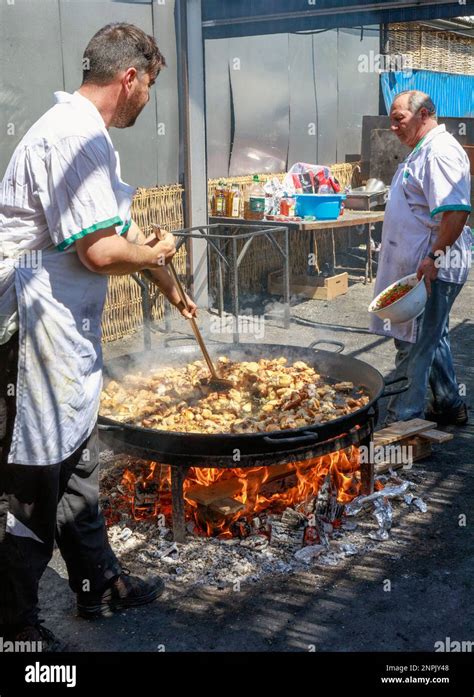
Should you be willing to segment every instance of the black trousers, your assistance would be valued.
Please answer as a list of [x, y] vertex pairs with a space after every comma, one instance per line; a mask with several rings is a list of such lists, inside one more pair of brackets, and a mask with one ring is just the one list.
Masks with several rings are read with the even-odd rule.
[[[110, 580], [121, 572], [121, 567], [108, 542], [104, 521], [98, 502], [99, 448], [97, 426], [80, 448], [63, 462], [46, 466], [12, 464], [7, 462], [16, 411], [15, 389], [18, 366], [18, 334], [7, 343], [0, 346], [0, 397], [6, 401], [6, 431], [0, 443], [2, 449], [0, 457], [0, 624], [7, 629], [35, 623], [38, 618], [38, 584], [52, 556], [55, 539], [67, 566], [70, 586], [74, 592], [84, 591], [97, 592], [104, 588]], [[14, 532], [7, 532], [7, 519], [9, 512], [14, 518]], [[27, 527], [17, 531], [17, 521]], [[20, 536], [17, 532], [30, 533], [34, 536]]]

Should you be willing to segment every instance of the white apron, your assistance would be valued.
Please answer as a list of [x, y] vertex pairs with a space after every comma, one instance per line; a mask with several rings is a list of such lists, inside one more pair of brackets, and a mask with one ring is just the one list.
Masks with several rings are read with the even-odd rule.
[[19, 322], [19, 358], [17, 388], [17, 410], [11, 447], [8, 459], [10, 463], [39, 465], [53, 464], [62, 461], [72, 454], [91, 433], [97, 418], [102, 381], [101, 318], [107, 287], [107, 276], [93, 273], [84, 267], [75, 253], [42, 250], [42, 266], [36, 270], [18, 267], [14, 270]]
[[[416, 272], [420, 262], [429, 253], [431, 232], [426, 226], [421, 223], [413, 213], [407, 201], [404, 182], [405, 175], [408, 171], [408, 165], [414, 152], [398, 167], [390, 187], [390, 194], [385, 211], [381, 246], [374, 292], [374, 298], [387, 287], [402, 277]], [[391, 337], [412, 343], [416, 343], [417, 327], [417, 319], [402, 323], [392, 324], [388, 327], [384, 326], [384, 321], [371, 314], [370, 329], [373, 333]], [[424, 139], [425, 145], [429, 136]]]
[[[102, 381], [101, 318], [107, 287], [107, 276], [90, 272], [80, 261], [72, 244], [66, 251], [55, 250], [43, 234], [36, 240], [25, 240], [29, 247], [49, 245], [46, 249], [26, 249], [21, 241], [9, 241], [7, 220], [0, 243], [0, 340], [5, 343], [19, 327], [19, 360], [17, 386], [17, 410], [8, 462], [31, 465], [46, 465], [61, 462], [78, 449], [93, 429], [97, 418]], [[80, 118], [71, 129], [98, 139], [106, 137], [109, 148], [109, 176], [117, 205], [104, 210], [103, 220], [119, 217], [125, 225], [115, 230], [121, 235], [129, 225], [132, 197], [135, 190], [121, 179], [120, 162], [102, 118], [93, 105], [79, 94], [56, 93], [56, 102], [74, 102]], [[64, 216], [64, 226], [71, 224], [70, 234], [80, 232], [81, 206], [87, 206], [87, 201], [77, 205], [76, 216]], [[32, 199], [31, 205], [37, 205], [35, 221], [43, 230], [46, 220], [43, 214], [44, 205]], [[39, 168], [38, 173], [45, 189], [54, 184], [53, 173]], [[57, 201], [55, 196], [49, 205], [60, 206], [58, 200], [74, 204], [74, 197], [59, 189]], [[29, 253], [42, 254], [39, 267], [21, 263]], [[7, 197], [18, 198], [17, 205], [22, 211], [23, 199], [14, 188], [7, 189]], [[46, 120], [45, 134], [54, 141], [54, 121]], [[27, 146], [34, 149], [36, 143], [33, 139]], [[35, 227], [24, 225], [28, 233]], [[84, 121], [82, 132], [79, 126], [82, 117]], [[100, 188], [95, 195], [101, 196]], [[13, 220], [12, 227], [19, 221]]]
[[0, 294], [0, 344], [6, 343], [18, 330], [18, 320], [17, 305], [14, 281], [14, 271], [16, 258], [7, 258], [0, 261], [0, 288], [2, 291]]

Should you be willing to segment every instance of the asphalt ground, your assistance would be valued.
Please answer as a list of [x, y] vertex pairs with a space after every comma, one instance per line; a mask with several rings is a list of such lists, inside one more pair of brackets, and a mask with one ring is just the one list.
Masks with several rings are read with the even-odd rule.
[[[285, 577], [270, 578], [239, 589], [188, 588], [175, 584], [168, 585], [164, 595], [152, 605], [118, 614], [103, 620], [89, 622], [75, 617], [75, 598], [68, 586], [64, 565], [57, 551], [41, 582], [40, 603], [46, 623], [67, 645], [69, 651], [176, 651], [223, 652], [246, 651], [268, 652], [333, 651], [353, 652], [368, 651], [433, 651], [436, 641], [474, 639], [473, 587], [474, 563], [472, 530], [474, 493], [473, 419], [468, 426], [454, 429], [455, 439], [433, 449], [432, 457], [414, 465], [414, 471], [420, 474], [418, 493], [429, 505], [425, 514], [407, 508], [396, 515], [390, 540], [381, 543], [360, 559], [356, 555], [341, 567], [305, 571]], [[347, 294], [330, 302], [314, 301], [300, 302], [293, 305], [291, 327], [285, 331], [278, 319], [266, 319], [264, 337], [258, 341], [306, 346], [316, 339], [336, 339], [344, 342], [346, 355], [355, 356], [377, 368], [386, 377], [394, 366], [393, 341], [368, 334], [367, 307], [372, 297], [372, 287], [358, 283], [352, 284]], [[459, 383], [466, 384], [466, 401], [471, 404], [474, 385], [474, 329], [472, 318], [474, 287], [472, 272], [451, 313], [451, 341]], [[140, 349], [142, 337], [138, 335], [106, 348], [105, 357]], [[152, 338], [158, 355], [163, 355], [162, 337], [159, 333]], [[190, 333], [180, 318], [174, 323], [177, 330]], [[200, 321], [205, 330], [209, 319], [201, 313]]]

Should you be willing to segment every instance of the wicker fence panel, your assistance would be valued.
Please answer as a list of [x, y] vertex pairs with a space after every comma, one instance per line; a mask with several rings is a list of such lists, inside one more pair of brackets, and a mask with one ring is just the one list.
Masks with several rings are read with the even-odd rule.
[[389, 52], [391, 56], [402, 55], [409, 59], [409, 64], [412, 68], [440, 72], [444, 72], [470, 75], [474, 74], [474, 40], [467, 37], [459, 36], [451, 32], [434, 30], [427, 27], [404, 23], [389, 25]]
[[164, 186], [149, 188], [139, 188], [134, 198], [132, 208], [132, 216], [135, 221], [147, 235], [152, 232], [152, 223], [160, 224], [168, 230], [174, 230], [183, 228], [183, 211], [182, 198], [183, 190], [181, 185], [177, 185]]
[[[134, 332], [142, 326], [143, 318], [140, 287], [129, 274], [125, 276], [110, 276], [107, 295], [102, 322], [102, 334], [104, 342], [116, 340]], [[138, 189], [132, 204], [132, 218], [147, 235], [153, 232], [152, 223], [160, 224], [167, 230], [179, 229], [183, 227], [182, 187], [178, 185]], [[162, 319], [164, 315], [164, 299], [161, 293], [156, 293], [156, 289], [150, 286], [150, 295], [152, 299], [152, 318], [157, 319]], [[183, 246], [175, 257], [177, 270], [182, 274], [186, 272], [186, 252]]]
[[[338, 164], [329, 165], [333, 176], [337, 179], [343, 188], [351, 183], [354, 187], [359, 185], [357, 178], [360, 168], [357, 167], [358, 163], [340, 163]], [[237, 185], [242, 193], [248, 185], [252, 183], [254, 175], [243, 175], [245, 176], [227, 177], [222, 177], [208, 180], [208, 186], [209, 206], [211, 201], [214, 191], [219, 183], [223, 181], [225, 185], [232, 184]], [[286, 173], [270, 174], [267, 173], [259, 175], [260, 180], [265, 182], [276, 177], [276, 178], [282, 181]]]

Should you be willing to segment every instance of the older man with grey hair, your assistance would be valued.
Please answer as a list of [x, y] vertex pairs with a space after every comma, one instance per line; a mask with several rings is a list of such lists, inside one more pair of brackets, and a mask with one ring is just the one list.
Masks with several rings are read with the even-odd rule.
[[[436, 107], [428, 94], [414, 90], [400, 93], [395, 98], [390, 110], [391, 128], [400, 141], [411, 148], [410, 154], [399, 166], [392, 182], [383, 225], [381, 250], [375, 290], [375, 296], [398, 279], [416, 272], [419, 279], [424, 278], [429, 296], [423, 314], [415, 320], [397, 324], [374, 318], [370, 327], [375, 333], [393, 337], [397, 351], [395, 378], [406, 377], [411, 381], [408, 390], [391, 398], [388, 405], [386, 423], [424, 416], [440, 423], [461, 425], [467, 422], [467, 407], [460, 395], [452, 359], [449, 336], [449, 312], [467, 277], [471, 261], [471, 230], [466, 223], [470, 210], [470, 170], [468, 157], [460, 145], [436, 119]], [[429, 385], [432, 393], [431, 406], [424, 410]]]

